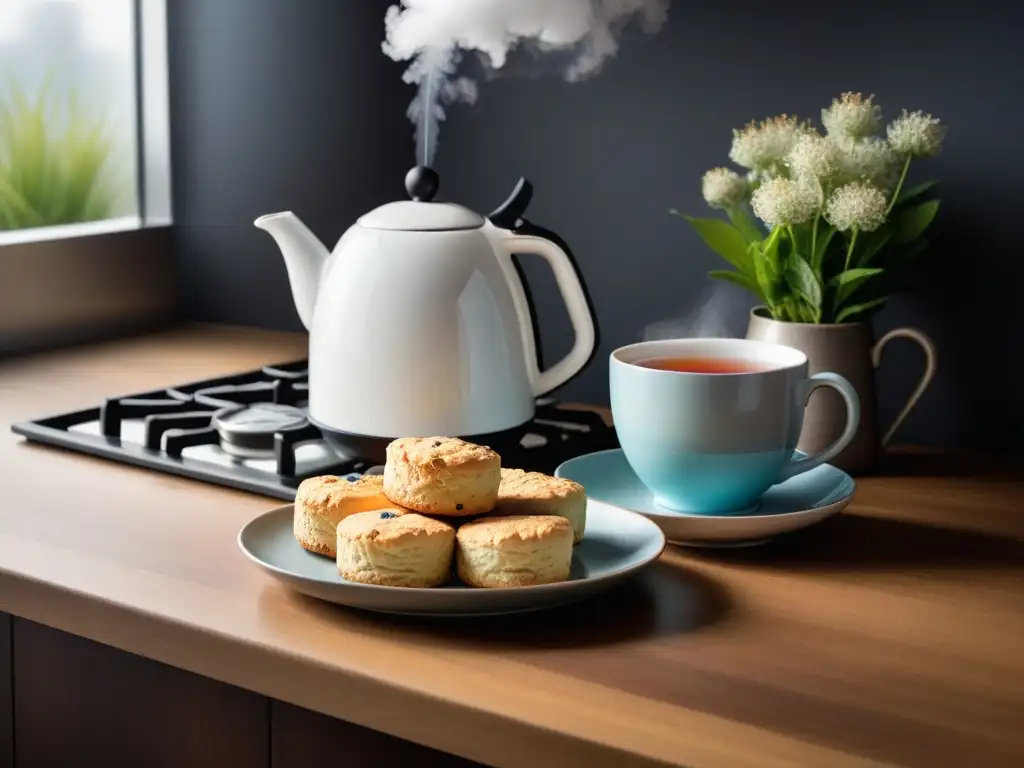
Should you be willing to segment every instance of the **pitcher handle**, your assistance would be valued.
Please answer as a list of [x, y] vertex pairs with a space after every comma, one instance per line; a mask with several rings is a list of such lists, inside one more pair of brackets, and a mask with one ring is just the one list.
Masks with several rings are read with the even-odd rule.
[[498, 240], [510, 260], [512, 254], [532, 254], [541, 256], [549, 263], [566, 306], [575, 336], [573, 347], [563, 359], [544, 371], [539, 371], [533, 346], [533, 331], [528, 309], [525, 305], [525, 297], [519, 298], [513, 290], [513, 296], [516, 303], [526, 350], [526, 361], [535, 397], [546, 394], [572, 378], [589, 360], [594, 349], [596, 338], [595, 325], [583, 287], [567, 254], [556, 244], [544, 238], [526, 235], [507, 235]]
[[797, 394], [799, 407], [805, 407], [812, 392], [822, 386], [829, 387], [837, 391], [845, 401], [847, 413], [846, 425], [840, 437], [821, 453], [797, 459], [790, 459], [783, 468], [780, 483], [797, 475], [808, 471], [829, 461], [847, 447], [856, 434], [860, 421], [860, 403], [855, 388], [846, 378], [831, 372], [823, 372], [811, 376], [801, 382]]
[[931, 383], [937, 368], [937, 350], [932, 340], [924, 333], [917, 329], [909, 327], [902, 327], [890, 331], [877, 341], [871, 352], [873, 367], [877, 369], [880, 365], [882, 352], [886, 345], [895, 338], [908, 338], [917, 342], [924, 350], [926, 357], [926, 365], [925, 370], [917, 386], [881, 440], [882, 448], [886, 447], [894, 434], [899, 428]]

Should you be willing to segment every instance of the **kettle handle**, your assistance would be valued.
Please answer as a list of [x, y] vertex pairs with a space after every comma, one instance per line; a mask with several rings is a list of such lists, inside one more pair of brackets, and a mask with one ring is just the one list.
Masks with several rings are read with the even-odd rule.
[[[498, 230], [500, 234], [496, 239], [503, 250], [502, 266], [511, 288], [521, 330], [527, 367], [534, 395], [541, 396], [559, 387], [578, 373], [589, 361], [594, 350], [596, 338], [595, 326], [585, 292], [569, 257], [564, 250], [552, 241], [536, 236], [511, 234]], [[531, 313], [521, 284], [508, 275], [508, 270], [513, 270], [512, 254], [533, 254], [543, 257], [550, 265], [568, 312], [575, 336], [573, 347], [563, 359], [544, 371], [538, 369]]]

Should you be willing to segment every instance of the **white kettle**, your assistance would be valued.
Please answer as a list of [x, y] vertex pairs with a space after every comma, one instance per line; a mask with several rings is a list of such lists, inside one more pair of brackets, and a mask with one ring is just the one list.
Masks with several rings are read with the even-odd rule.
[[[549, 239], [518, 234], [460, 205], [432, 201], [439, 185], [435, 171], [419, 166], [408, 173], [405, 184], [411, 200], [388, 203], [362, 216], [339, 240], [332, 254], [291, 211], [258, 217], [254, 225], [272, 234], [283, 254], [298, 315], [309, 332], [309, 418], [341, 454], [369, 458], [380, 457], [387, 442], [397, 437], [447, 435], [496, 443], [519, 434], [534, 415], [535, 398], [565, 383], [590, 360], [595, 344], [595, 325], [584, 289], [566, 252]], [[539, 370], [530, 307], [513, 260], [513, 254], [536, 254], [550, 262], [576, 335], [571, 351], [548, 370]]]

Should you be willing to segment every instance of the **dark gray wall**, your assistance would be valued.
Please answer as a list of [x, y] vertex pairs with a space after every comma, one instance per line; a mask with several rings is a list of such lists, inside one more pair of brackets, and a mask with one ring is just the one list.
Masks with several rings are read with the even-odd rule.
[[402, 191], [402, 178], [409, 165], [407, 125], [400, 117], [408, 100], [401, 86], [401, 68], [381, 54], [380, 37], [386, 2], [307, 0], [176, 0], [168, 4], [171, 72], [173, 202], [184, 310], [192, 318], [279, 328], [301, 329], [290, 296], [285, 269], [271, 238], [251, 225], [258, 215], [293, 209], [330, 247], [360, 213], [393, 199]]
[[[1023, 344], [1014, 309], [1024, 292], [1024, 268], [1017, 236], [1024, 162], [1018, 139], [1024, 78], [1017, 37], [1024, 24], [1024, 10], [996, 0], [902, 11], [883, 1], [820, 5], [814, 14], [761, 3], [708, 4], [676, 0], [669, 25], [658, 37], [631, 36], [597, 79], [569, 86], [555, 76], [515, 76], [483, 83], [477, 106], [455, 108], [442, 130], [438, 162], [444, 196], [486, 212], [502, 200], [521, 173], [537, 188], [529, 218], [558, 232], [573, 247], [599, 314], [603, 346], [588, 371], [559, 393], [563, 397], [606, 402], [606, 353], [638, 338], [649, 323], [687, 314], [708, 288], [707, 271], [720, 265], [683, 223], [667, 214], [669, 206], [704, 215], [698, 180], [704, 169], [725, 162], [732, 127], [784, 111], [812, 118], [843, 89], [874, 93], [890, 117], [902, 107], [932, 111], [950, 127], [945, 154], [917, 172], [943, 181], [938, 243], [914, 292], [894, 300], [877, 320], [878, 332], [908, 323], [932, 334], [940, 348], [940, 374], [899, 437], [903, 440], [1019, 448], [1023, 422], [1017, 396]], [[411, 129], [403, 116], [411, 92], [379, 48], [386, 0], [328, 3], [321, 0], [176, 0], [171, 6], [176, 215], [185, 310], [197, 319], [299, 328], [274, 243], [250, 225], [257, 214], [291, 207], [331, 244], [360, 212], [402, 195], [401, 177], [414, 160]], [[915, 348], [898, 341], [888, 350], [881, 376], [883, 422], [891, 418], [912, 389], [923, 360]], [[550, 277], [530, 265], [549, 358], [568, 347], [569, 331]], [[747, 297], [730, 293], [729, 328], [742, 334]]]

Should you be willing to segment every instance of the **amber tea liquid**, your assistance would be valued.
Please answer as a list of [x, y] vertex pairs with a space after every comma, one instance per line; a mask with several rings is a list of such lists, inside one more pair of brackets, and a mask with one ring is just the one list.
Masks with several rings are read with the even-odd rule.
[[681, 372], [688, 373], [721, 374], [754, 373], [769, 370], [771, 366], [759, 362], [742, 359], [706, 357], [665, 357], [645, 360], [636, 363], [638, 366], [658, 370]]

